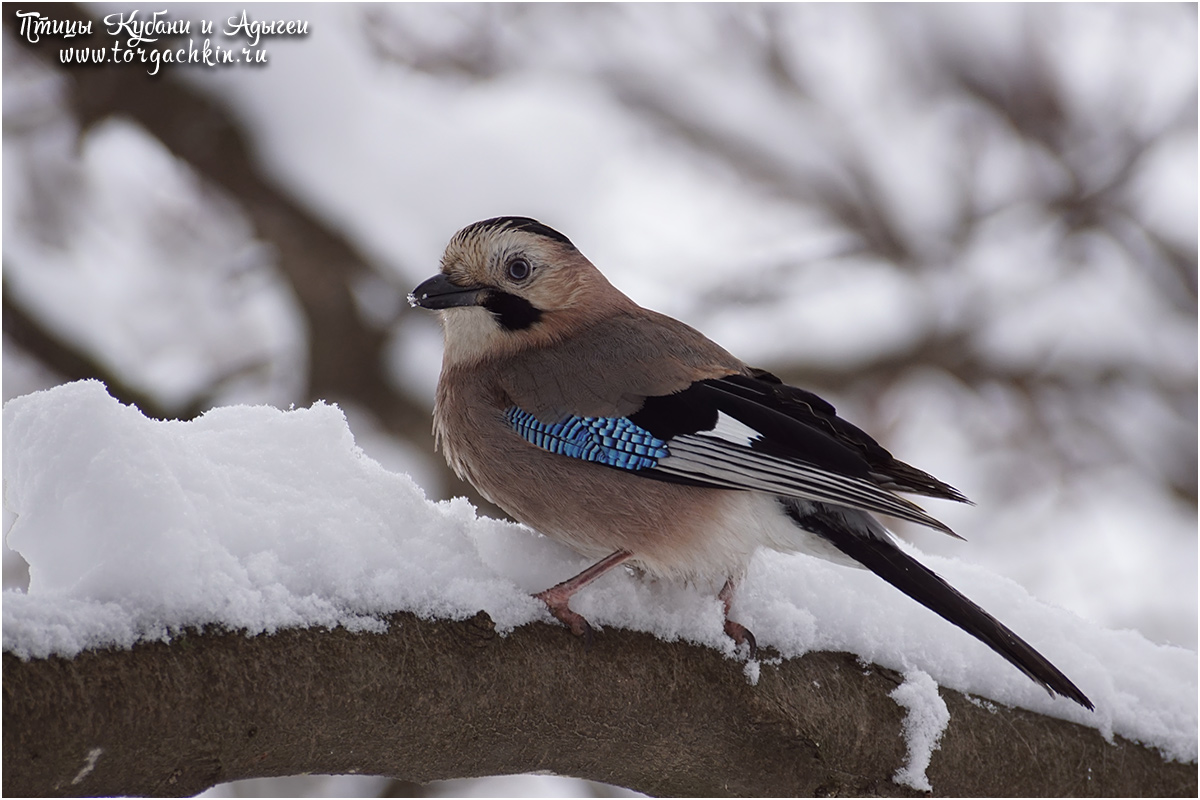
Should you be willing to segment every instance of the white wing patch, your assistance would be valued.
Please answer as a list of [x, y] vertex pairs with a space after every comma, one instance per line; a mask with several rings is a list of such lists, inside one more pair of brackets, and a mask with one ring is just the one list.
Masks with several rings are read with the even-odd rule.
[[718, 412], [718, 417], [715, 427], [704, 435], [715, 437], [739, 446], [748, 447], [754, 442], [762, 439], [761, 433], [723, 412]]
[[[657, 471], [697, 480], [722, 488], [752, 490], [783, 496], [795, 497], [881, 513], [915, 522], [949, 533], [949, 528], [923, 511], [919, 506], [864, 479], [840, 475], [802, 461], [782, 458], [752, 450], [745, 435], [740, 435], [737, 441], [715, 435], [722, 426], [720, 418], [714, 431], [678, 436], [668, 442], [669, 455], [658, 460]], [[735, 420], [724, 417], [734, 424], [725, 429], [758, 434]]]

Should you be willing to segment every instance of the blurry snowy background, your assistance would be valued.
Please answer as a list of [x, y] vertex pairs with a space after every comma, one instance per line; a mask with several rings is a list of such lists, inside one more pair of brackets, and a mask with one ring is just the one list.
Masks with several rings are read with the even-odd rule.
[[[393, 470], [410, 472], [430, 497], [475, 496], [433, 454], [429, 415], [441, 356], [434, 315], [407, 309], [404, 294], [435, 271], [443, 243], [461, 226], [492, 215], [531, 215], [564, 232], [615, 284], [640, 303], [689, 322], [749, 362], [822, 394], [900, 457], [960, 487], [978, 506], [929, 505], [969, 543], [899, 526], [921, 549], [986, 565], [1043, 598], [1111, 628], [1134, 628], [1155, 642], [1197, 647], [1197, 130], [1197, 21], [1195, 5], [1014, 6], [256, 5], [170, 5], [171, 19], [307, 19], [310, 35], [264, 39], [267, 67], [168, 67], [153, 81], [138, 66], [62, 70], [49, 61], [63, 40], [17, 45], [7, 8], [3, 54], [3, 392], [6, 399], [77, 377], [102, 377], [113, 394], [153, 415], [186, 418], [221, 404], [339, 402], [364, 450]], [[366, 777], [218, 786], [217, 793], [398, 794], [422, 789]], [[592, 794], [608, 787], [532, 777], [428, 787], [434, 794]], [[21, 558], [4, 548], [4, 587], [28, 582]], [[95, 18], [137, 5], [83, 6]], [[42, 8], [60, 18], [72, 7]]]

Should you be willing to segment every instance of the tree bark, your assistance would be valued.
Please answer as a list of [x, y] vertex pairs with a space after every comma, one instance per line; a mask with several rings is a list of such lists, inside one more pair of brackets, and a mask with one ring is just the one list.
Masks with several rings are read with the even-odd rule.
[[[763, 667], [758, 685], [750, 685], [739, 664], [710, 649], [615, 629], [601, 634], [589, 650], [560, 627], [533, 623], [500, 637], [484, 613], [468, 621], [425, 621], [404, 612], [392, 616], [387, 634], [352, 633], [342, 629], [290, 629], [256, 637], [214, 630], [184, 633], [169, 642], [26, 661], [3, 654], [4, 795], [181, 795], [230, 780], [308, 773], [383, 775], [420, 783], [440, 779], [544, 771], [606, 782], [657, 795], [916, 795], [891, 779], [906, 760], [901, 708], [887, 696], [901, 680], [895, 672], [861, 665], [851, 654], [817, 653]], [[941, 690], [952, 719], [927, 773], [937, 794], [956, 796], [1197, 796], [1196, 766], [1165, 761], [1154, 751], [1123, 740], [1107, 744], [1095, 730], [1019, 709], [985, 708], [952, 691]]]

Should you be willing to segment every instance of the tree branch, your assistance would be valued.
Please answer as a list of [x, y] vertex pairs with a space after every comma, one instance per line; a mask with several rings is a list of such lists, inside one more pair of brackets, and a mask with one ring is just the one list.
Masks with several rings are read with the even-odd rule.
[[[417, 781], [547, 770], [667, 795], [913, 795], [890, 779], [906, 759], [901, 708], [887, 696], [901, 680], [893, 671], [863, 667], [848, 654], [815, 653], [763, 668], [758, 686], [749, 685], [738, 664], [709, 649], [622, 630], [609, 630], [588, 650], [559, 627], [534, 623], [500, 638], [483, 612], [467, 622], [423, 621], [404, 612], [391, 617], [387, 635], [295, 628], [253, 637], [227, 632], [188, 632], [168, 644], [148, 643], [126, 650], [88, 651], [73, 659], [22, 660], [3, 654], [3, 790], [6, 795], [178, 795], [198, 792], [222, 781], [308, 772], [376, 774]], [[982, 708], [954, 691], [941, 690], [952, 720], [927, 773], [937, 793], [948, 795], [1197, 795], [1196, 767], [1166, 762], [1154, 751], [1121, 740], [1108, 745], [1095, 730], [1017, 709]]]

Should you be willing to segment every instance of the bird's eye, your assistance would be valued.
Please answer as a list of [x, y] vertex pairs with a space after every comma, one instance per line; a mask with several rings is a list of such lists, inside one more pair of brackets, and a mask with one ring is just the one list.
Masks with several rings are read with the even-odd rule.
[[508, 277], [513, 280], [518, 282], [526, 280], [532, 272], [532, 268], [528, 261], [523, 258], [515, 258], [508, 264], [507, 271]]

